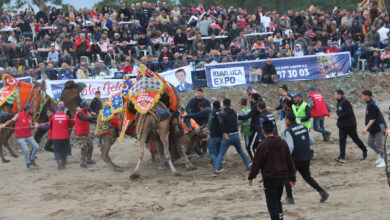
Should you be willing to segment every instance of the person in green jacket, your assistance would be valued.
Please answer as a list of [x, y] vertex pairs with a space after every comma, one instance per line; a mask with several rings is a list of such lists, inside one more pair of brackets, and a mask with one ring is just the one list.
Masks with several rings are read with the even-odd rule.
[[310, 131], [311, 125], [311, 111], [310, 106], [307, 102], [303, 101], [303, 97], [301, 93], [299, 92], [297, 92], [294, 97], [294, 100], [295, 104], [293, 104], [292, 109], [295, 116], [297, 120], [296, 121], [297, 123], [302, 125], [309, 129]]
[[[238, 124], [241, 125], [241, 134], [244, 138], [245, 142], [245, 146], [248, 153], [250, 155], [250, 137], [252, 133], [251, 134], [250, 127], [251, 119], [246, 119], [248, 120], [238, 120]], [[239, 103], [241, 108], [239, 115], [248, 115], [251, 110], [251, 108], [247, 106], [247, 104], [248, 100], [246, 98], [242, 98]]]

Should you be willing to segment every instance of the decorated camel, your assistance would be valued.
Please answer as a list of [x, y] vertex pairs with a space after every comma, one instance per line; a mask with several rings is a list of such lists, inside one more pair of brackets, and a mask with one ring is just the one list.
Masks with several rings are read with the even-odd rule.
[[[41, 84], [37, 84], [33, 85], [16, 79], [6, 74], [2, 76], [2, 78], [4, 85], [0, 92], [0, 123], [4, 123], [12, 118], [14, 115], [22, 110], [26, 104], [30, 104], [33, 108], [34, 113], [33, 118], [35, 122], [40, 123], [48, 122], [47, 114], [46, 113], [47, 109], [54, 106], [54, 101], [46, 93]], [[66, 107], [73, 111], [73, 116], [75, 111], [75, 106], [81, 102], [81, 99], [79, 95], [82, 90], [82, 85], [74, 83], [73, 81], [67, 82], [63, 91], [61, 99], [64, 101]], [[9, 151], [11, 156], [16, 158], [17, 156], [12, 150], [7, 142], [14, 132], [14, 125], [13, 123], [8, 126], [0, 129], [0, 155], [3, 163], [10, 162], [3, 156], [2, 146], [4, 145]], [[45, 133], [45, 132], [39, 129], [34, 138], [40, 140]]]
[[[138, 161], [134, 173], [129, 177], [132, 179], [138, 178], [140, 168], [144, 153], [145, 144], [151, 141], [155, 141], [159, 147], [160, 162], [159, 169], [165, 169], [165, 162], [167, 161], [173, 175], [179, 175], [172, 162], [171, 154], [177, 155], [179, 150], [184, 159], [187, 171], [195, 168], [188, 159], [185, 152], [193, 150], [188, 148], [193, 146], [190, 139], [184, 135], [178, 110], [180, 103], [179, 95], [174, 87], [163, 79], [157, 74], [153, 73], [141, 64], [139, 74], [135, 83], [131, 83], [129, 79], [124, 79], [124, 87], [122, 94], [118, 94], [110, 98], [103, 106], [103, 108], [98, 117], [97, 134], [103, 136], [102, 159], [116, 171], [122, 171], [122, 169], [111, 161], [109, 154], [110, 148], [115, 141], [117, 136], [120, 141], [126, 134], [138, 139], [140, 145]], [[116, 135], [117, 128], [119, 128], [120, 134]]]

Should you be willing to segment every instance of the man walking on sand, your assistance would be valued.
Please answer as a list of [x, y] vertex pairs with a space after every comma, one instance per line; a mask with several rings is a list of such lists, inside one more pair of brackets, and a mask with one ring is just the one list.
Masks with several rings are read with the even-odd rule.
[[[286, 131], [286, 141], [288, 145], [297, 170], [301, 175], [306, 182], [313, 188], [318, 191], [321, 197], [320, 202], [324, 202], [328, 199], [329, 195], [316, 181], [311, 175], [310, 168], [310, 162], [312, 158], [312, 154], [310, 149], [310, 145], [314, 143], [314, 140], [311, 136], [308, 129], [304, 126], [297, 123], [295, 115], [292, 113], [288, 113], [286, 116], [286, 123], [288, 127]], [[291, 203], [295, 203], [292, 196], [291, 188], [287, 183], [286, 190], [289, 195], [287, 201]]]
[[314, 131], [316, 131], [322, 134], [324, 142], [328, 142], [330, 138], [331, 132], [325, 130], [324, 125], [325, 116], [329, 116], [329, 107], [326, 102], [322, 94], [316, 92], [314, 87], [310, 87], [309, 86], [308, 91], [310, 94], [308, 100], [308, 104], [310, 105], [311, 111], [311, 116], [313, 119], [313, 127]]
[[340, 152], [339, 156], [335, 160], [341, 163], [346, 163], [345, 157], [345, 153], [347, 136], [350, 136], [355, 143], [362, 150], [363, 156], [364, 161], [367, 157], [367, 149], [366, 147], [359, 137], [357, 131], [357, 125], [355, 116], [352, 105], [348, 100], [344, 98], [344, 94], [343, 90], [339, 89], [334, 92], [334, 97], [337, 101], [337, 106], [336, 113], [337, 115], [333, 117], [337, 120], [337, 126], [339, 129], [339, 144]]
[[384, 133], [386, 130], [387, 126], [383, 116], [379, 108], [372, 98], [372, 92], [369, 90], [364, 90], [361, 97], [367, 104], [366, 114], [365, 119], [365, 127], [362, 131], [363, 135], [369, 132], [368, 141], [368, 145], [378, 154], [378, 158], [376, 162], [377, 166], [375, 167], [385, 167], [385, 162], [383, 156], [384, 152], [382, 146], [384, 142]]
[[252, 186], [252, 180], [256, 177], [260, 170], [264, 181], [263, 182], [266, 200], [267, 205], [271, 220], [283, 220], [283, 212], [281, 200], [284, 185], [290, 180], [291, 186], [294, 186], [296, 181], [296, 169], [291, 155], [287, 143], [277, 136], [274, 136], [274, 126], [272, 122], [268, 121], [263, 123], [263, 132], [266, 138], [264, 140], [258, 147], [253, 161], [248, 179], [249, 186]]

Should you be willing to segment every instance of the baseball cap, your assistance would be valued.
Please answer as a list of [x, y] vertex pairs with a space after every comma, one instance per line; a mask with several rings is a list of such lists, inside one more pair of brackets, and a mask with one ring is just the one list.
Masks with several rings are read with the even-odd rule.
[[308, 88], [307, 91], [315, 91], [315, 88], [312, 86]]
[[297, 92], [294, 96], [294, 98], [298, 97], [302, 98], [303, 97], [301, 93], [299, 92]]
[[245, 90], [248, 91], [252, 89], [251, 86], [247, 86]]
[[84, 101], [80, 103], [80, 107], [87, 106], [89, 106], [87, 102], [85, 101]]
[[26, 104], [24, 107], [24, 111], [25, 110], [31, 109], [31, 105], [30, 104]]

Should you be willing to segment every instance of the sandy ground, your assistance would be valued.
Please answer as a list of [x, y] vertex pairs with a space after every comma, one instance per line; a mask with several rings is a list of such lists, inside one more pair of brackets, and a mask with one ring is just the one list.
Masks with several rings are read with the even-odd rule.
[[[196, 158], [191, 160], [199, 169], [189, 172], [185, 171], [184, 163], [181, 159], [175, 163], [177, 168], [184, 176], [174, 178], [169, 171], [157, 171], [157, 164], [153, 164], [150, 159], [150, 154], [146, 152], [140, 179], [133, 181], [129, 180], [129, 176], [136, 164], [138, 149], [135, 140], [114, 144], [111, 153], [113, 161], [126, 169], [123, 173], [114, 172], [100, 159], [99, 150], [95, 149], [94, 158], [98, 163], [85, 170], [79, 167], [80, 148], [75, 147], [74, 155], [65, 171], [58, 171], [52, 154], [47, 152], [39, 152], [37, 161], [40, 168], [29, 171], [25, 170], [24, 159], [22, 155], [17, 159], [6, 157], [12, 160], [9, 164], [0, 164], [0, 219], [265, 219], [269, 218], [262, 185], [256, 182], [252, 188], [247, 186], [247, 174], [241, 160], [233, 148], [230, 148], [226, 157], [225, 172], [217, 178], [211, 177], [212, 168], [208, 164], [207, 160]], [[329, 200], [323, 204], [319, 202], [319, 194], [303, 181], [302, 177], [297, 174], [297, 186], [293, 189], [296, 205], [284, 205], [285, 219], [390, 219], [390, 189], [386, 181], [383, 168], [376, 168], [374, 164], [376, 156], [370, 149], [368, 160], [360, 161], [362, 153], [348, 138], [346, 164], [340, 164], [334, 161], [338, 154], [338, 132], [333, 119], [326, 119], [326, 126], [333, 134], [330, 143], [323, 144], [319, 135], [315, 133], [317, 158], [312, 163], [312, 173], [321, 186], [331, 194]], [[364, 108], [356, 110], [360, 127], [362, 127], [364, 115]], [[365, 142], [367, 136], [360, 135]]]

